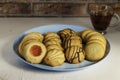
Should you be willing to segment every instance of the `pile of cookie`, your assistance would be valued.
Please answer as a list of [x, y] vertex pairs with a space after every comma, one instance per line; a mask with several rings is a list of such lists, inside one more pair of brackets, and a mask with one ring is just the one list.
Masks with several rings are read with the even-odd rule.
[[106, 41], [105, 37], [101, 34], [95, 31], [91, 30], [85, 30], [78, 32], [76, 32], [71, 29], [67, 28], [59, 31], [55, 33], [56, 32], [48, 32], [44, 34], [42, 34], [38, 32], [32, 32], [25, 35], [21, 41], [18, 47], [18, 51], [20, 56], [22, 57], [27, 61], [31, 63], [38, 64], [43, 63], [52, 66], [57, 66], [61, 65], [65, 62], [73, 64], [81, 63], [82, 62], [86, 59], [86, 60], [93, 61], [95, 62], [100, 60], [104, 57], [106, 49], [107, 42]]
[[60, 36], [63, 42], [62, 43], [63, 47], [65, 50], [64, 49], [65, 55], [65, 56], [68, 62], [71, 63], [78, 63], [82, 62], [85, 58], [85, 53], [82, 47], [83, 43], [82, 45], [82, 40], [75, 31], [74, 31], [70, 29], [65, 29], [58, 32], [58, 33]]
[[62, 45], [62, 42], [58, 34], [53, 32], [47, 32], [44, 36], [44, 41], [43, 41], [46, 47], [47, 51], [46, 55], [44, 59], [44, 63], [51, 66], [57, 66], [63, 64], [65, 60], [64, 51], [63, 53], [64, 48], [63, 50], [61, 43]]
[[86, 44], [84, 46], [84, 50], [86, 55], [85, 58], [90, 61], [95, 61], [93, 62], [98, 61], [104, 57], [106, 49], [107, 42], [104, 36], [101, 34], [95, 31], [88, 29], [89, 30], [85, 30], [79, 33], [79, 35], [82, 39], [84, 44]]

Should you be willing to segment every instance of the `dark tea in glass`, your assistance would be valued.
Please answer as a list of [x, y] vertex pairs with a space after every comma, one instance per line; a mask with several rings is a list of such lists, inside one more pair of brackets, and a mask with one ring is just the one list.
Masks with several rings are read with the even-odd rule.
[[105, 5], [96, 5], [96, 6], [92, 8], [93, 7], [89, 8], [89, 10], [90, 18], [93, 26], [95, 30], [103, 34], [105, 34], [108, 26], [110, 25], [110, 22], [114, 14], [114, 13], [113, 9], [109, 6]]

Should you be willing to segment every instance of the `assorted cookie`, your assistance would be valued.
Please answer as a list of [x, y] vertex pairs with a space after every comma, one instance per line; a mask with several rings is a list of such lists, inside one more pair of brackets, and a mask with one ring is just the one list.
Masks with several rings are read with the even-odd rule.
[[85, 58], [90, 61], [98, 61], [103, 58], [105, 54], [106, 46], [107, 43], [105, 37], [101, 34], [95, 31], [91, 30], [86, 30], [82, 31], [79, 35], [82, 39], [85, 44], [84, 48], [85, 52]]
[[46, 48], [44, 44], [42, 42], [43, 38], [42, 34], [41, 34], [37, 32], [33, 32], [26, 34], [23, 38], [19, 45], [18, 49], [19, 55], [25, 59], [27, 61], [31, 63], [37, 64], [42, 62], [43, 59], [46, 53]]
[[45, 34], [44, 43], [47, 49], [47, 51], [46, 55], [44, 59], [44, 63], [51, 66], [58, 66], [64, 63], [65, 59], [65, 58], [62, 46], [62, 44], [61, 46], [62, 42], [58, 34], [53, 32], [48, 32]]
[[58, 66], [64, 64], [65, 60], [67, 63], [74, 64], [80, 63], [86, 59], [86, 60], [93, 61], [93, 62], [101, 60], [104, 57], [106, 48], [107, 42], [104, 36], [101, 34], [95, 31], [89, 29], [81, 31], [82, 32], [76, 32], [69, 28], [67, 28], [62, 30], [61, 30], [56, 33], [54, 32], [48, 32], [44, 34], [42, 34], [38, 32], [31, 32], [26, 34], [22, 39], [18, 47], [18, 54], [22, 57], [27, 61], [31, 63], [37, 64], [42, 63], [46, 64], [50, 66]]
[[58, 33], [61, 37], [63, 41], [63, 45], [62, 43], [64, 50], [65, 48], [64, 53], [65, 51], [65, 56], [67, 60], [69, 63], [73, 63], [76, 64], [81, 62], [85, 59], [85, 55], [84, 51], [82, 47], [82, 39], [78, 36], [76, 32], [71, 29], [65, 29], [58, 32]]

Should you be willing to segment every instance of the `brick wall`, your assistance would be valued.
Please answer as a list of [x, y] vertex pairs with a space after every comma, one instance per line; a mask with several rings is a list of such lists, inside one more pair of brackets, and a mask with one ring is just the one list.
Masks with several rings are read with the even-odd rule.
[[0, 0], [0, 15], [1, 17], [12, 16], [20, 16], [22, 17], [27, 16], [27, 17], [31, 16], [35, 17], [33, 16], [88, 16], [88, 14], [86, 10], [88, 5], [93, 5], [93, 7], [95, 3], [98, 3], [107, 4], [113, 7], [114, 11], [120, 15], [120, 0]]

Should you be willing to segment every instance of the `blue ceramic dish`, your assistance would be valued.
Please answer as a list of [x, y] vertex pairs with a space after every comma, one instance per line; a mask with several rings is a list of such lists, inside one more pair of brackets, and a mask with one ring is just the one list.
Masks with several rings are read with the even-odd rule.
[[53, 24], [55, 25], [50, 25], [42, 26], [34, 28], [31, 29], [26, 31], [19, 35], [17, 39], [15, 40], [13, 45], [13, 49], [15, 53], [16, 56], [17, 54], [18, 59], [19, 59], [23, 62], [31, 66], [45, 70], [58, 71], [71, 71], [80, 70], [90, 66], [99, 62], [102, 60], [108, 55], [110, 48], [109, 42], [108, 41], [107, 47], [106, 54], [104, 58], [97, 62], [92, 62], [85, 60], [81, 63], [77, 64], [71, 64], [66, 62], [62, 65], [61, 66], [53, 67], [43, 64], [33, 64], [28, 62], [22, 58], [18, 55], [18, 50], [17, 52], [18, 46], [19, 44], [24, 35], [30, 32], [39, 32], [44, 34], [44, 33], [52, 31], [50, 32], [56, 32], [63, 29], [68, 28], [73, 29], [75, 31], [81, 31], [87, 29], [87, 28], [80, 26], [65, 24]]

